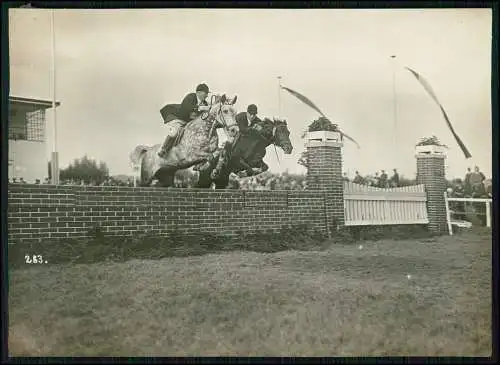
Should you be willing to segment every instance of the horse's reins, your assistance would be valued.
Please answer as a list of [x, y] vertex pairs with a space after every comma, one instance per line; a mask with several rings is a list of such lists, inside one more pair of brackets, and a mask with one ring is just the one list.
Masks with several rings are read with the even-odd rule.
[[255, 131], [259, 134], [261, 138], [265, 140], [271, 144], [273, 144], [275, 151], [277, 157], [278, 165], [280, 164], [279, 155], [278, 155], [276, 146], [275, 142], [276, 136], [276, 132], [277, 128], [275, 124], [274, 123], [271, 138], [267, 138], [260, 133], [260, 131], [254, 128]]
[[[271, 144], [273, 144], [278, 163], [280, 166], [280, 161], [275, 142], [277, 126], [274, 123], [272, 134], [269, 139], [262, 135], [259, 130], [255, 129], [255, 130], [260, 136], [263, 139]], [[210, 102], [210, 107], [209, 111], [206, 111], [201, 114], [201, 119], [209, 122], [216, 118], [216, 116], [212, 116], [210, 113], [214, 103], [215, 95], [213, 95]], [[225, 129], [228, 130], [228, 125], [222, 112], [222, 107], [223, 103], [220, 103], [220, 107], [216, 114], [217, 115], [220, 114], [223, 124]], [[212, 123], [211, 129], [209, 135], [211, 136], [213, 132], [216, 123]], [[233, 143], [233, 147], [237, 140], [236, 138]]]

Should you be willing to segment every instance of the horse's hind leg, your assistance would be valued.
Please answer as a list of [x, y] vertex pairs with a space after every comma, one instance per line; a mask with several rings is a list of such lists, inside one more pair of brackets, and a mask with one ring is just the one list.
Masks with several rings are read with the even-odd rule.
[[207, 168], [201, 169], [199, 171], [199, 175], [197, 183], [195, 187], [198, 188], [210, 188], [212, 184], [213, 180], [211, 176], [211, 174], [217, 163], [219, 157], [217, 152], [216, 157], [215, 157], [211, 160], [209, 165]]
[[225, 189], [228, 187], [229, 183], [229, 179], [230, 173], [227, 172], [229, 171], [222, 171], [218, 178], [215, 181], [216, 186], [214, 187], [217, 189]]
[[158, 173], [158, 175], [159, 185], [162, 187], [169, 187], [173, 186], [174, 183], [175, 171], [166, 171]]
[[153, 178], [147, 169], [146, 163], [144, 157], [141, 162], [140, 169], [140, 173], [139, 184], [137, 184], [141, 187], [148, 187], [152, 184]]
[[195, 187], [198, 188], [210, 188], [212, 183], [212, 180], [210, 176], [211, 170], [212, 169], [204, 169], [206, 170], [199, 171], [199, 176], [198, 181]]
[[152, 179], [147, 180], [143, 180], [141, 179], [138, 185], [140, 186], [138, 187], [147, 187], [151, 186], [152, 182]]
[[231, 149], [230, 151], [231, 145], [229, 142], [226, 142], [223, 147], [219, 150], [219, 153], [217, 161], [214, 168], [211, 173], [211, 178], [215, 180], [218, 179], [219, 175], [223, 173], [223, 169], [228, 165], [230, 159]]

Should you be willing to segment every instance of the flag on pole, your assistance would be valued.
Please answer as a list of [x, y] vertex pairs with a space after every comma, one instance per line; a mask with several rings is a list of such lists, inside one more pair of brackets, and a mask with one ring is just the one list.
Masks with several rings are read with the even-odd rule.
[[315, 110], [322, 116], [326, 118], [326, 117], [322, 111], [309, 99], [303, 95], [297, 92], [286, 87], [281, 86], [281, 88], [287, 91], [291, 94], [310, 107]]
[[[310, 99], [298, 92], [283, 86], [281, 86], [281, 88], [287, 91], [305, 104], [307, 105], [316, 111], [323, 117], [327, 119], [328, 119], [324, 114]], [[352, 138], [343, 132], [339, 130], [341, 134], [351, 141], [356, 144], [358, 148], [360, 148], [359, 144]]]
[[432, 89], [430, 85], [420, 74], [408, 67], [405, 67], [408, 71], [412, 73], [417, 80], [427, 92], [439, 107], [447, 124], [447, 125], [455, 139], [458, 144], [463, 152], [466, 158], [470, 158], [471, 154], [470, 153], [464, 144], [456, 133], [443, 107]]

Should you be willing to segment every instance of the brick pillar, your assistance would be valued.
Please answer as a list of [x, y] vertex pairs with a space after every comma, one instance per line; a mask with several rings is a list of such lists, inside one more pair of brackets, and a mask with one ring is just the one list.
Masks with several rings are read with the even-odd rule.
[[445, 160], [446, 156], [444, 148], [440, 146], [429, 146], [416, 146], [417, 172], [417, 183], [425, 185], [427, 196], [427, 208], [429, 223], [429, 230], [434, 233], [441, 234], [446, 234], [448, 231], [444, 194], [446, 189], [445, 170]]
[[308, 161], [308, 168], [306, 180], [308, 190], [323, 191], [325, 200], [325, 213], [327, 233], [330, 236], [332, 232], [344, 225], [344, 206], [343, 189], [342, 166], [342, 148], [343, 144], [340, 133], [328, 131], [308, 132], [306, 144]]

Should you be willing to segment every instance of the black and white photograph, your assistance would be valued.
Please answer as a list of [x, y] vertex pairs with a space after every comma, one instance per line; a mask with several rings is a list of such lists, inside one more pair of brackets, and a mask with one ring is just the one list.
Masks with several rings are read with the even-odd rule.
[[8, 356], [15, 357], [319, 356], [323, 357], [436, 356], [488, 357], [492, 355], [492, 124], [492, 8], [277, 9], [263, 8], [39, 9], [30, 6], [8, 10], [8, 173], [6, 250], [8, 257]]

